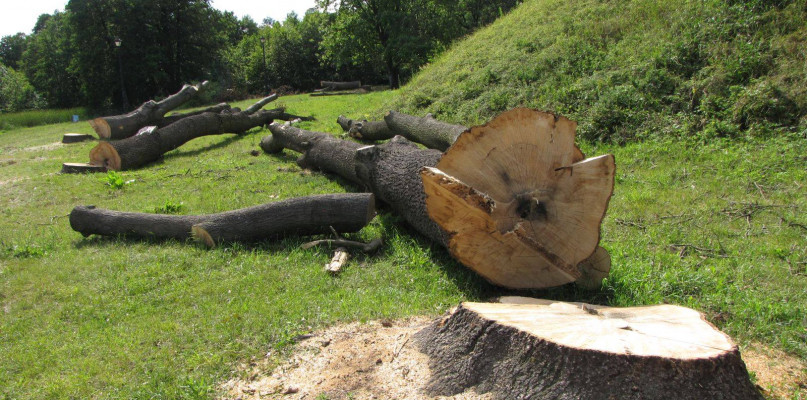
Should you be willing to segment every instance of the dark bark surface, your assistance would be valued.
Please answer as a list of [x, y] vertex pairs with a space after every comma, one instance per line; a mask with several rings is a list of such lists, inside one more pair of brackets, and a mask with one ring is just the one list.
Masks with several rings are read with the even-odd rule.
[[277, 118], [289, 116], [282, 110], [262, 110], [253, 114], [239, 113], [232, 114], [225, 111], [221, 113], [204, 113], [181, 119], [174, 123], [164, 127], [144, 132], [136, 136], [113, 142], [101, 142], [90, 152], [90, 163], [97, 165], [104, 166], [110, 169], [123, 170], [137, 168], [157, 160], [165, 153], [172, 150], [193, 139], [204, 136], [231, 133], [240, 134], [252, 128], [267, 124]]
[[762, 397], [748, 378], [748, 373], [737, 350], [718, 357], [687, 359], [676, 359], [653, 356], [639, 356], [580, 349], [545, 340], [511, 326], [497, 323], [461, 306], [448, 320], [439, 321], [419, 332], [415, 337], [421, 351], [430, 356], [429, 365], [433, 376], [424, 391], [431, 396], [451, 396], [472, 388], [478, 393], [492, 392], [497, 399], [555, 399], [568, 400], [591, 399], [687, 399], [761, 400]]
[[63, 135], [62, 143], [66, 144], [75, 143], [81, 142], [94, 139], [93, 136], [86, 134], [71, 133], [67, 133]]
[[217, 214], [201, 215], [170, 215], [114, 211], [96, 208], [92, 206], [76, 206], [70, 214], [70, 223], [72, 228], [86, 237], [92, 234], [102, 235], [184, 240], [192, 237], [192, 232], [201, 228], [213, 242], [207, 242], [210, 246], [223, 241], [254, 241], [286, 235], [330, 234], [332, 227], [339, 232], [356, 232], [366, 225], [375, 215], [373, 196], [368, 193], [351, 193], [300, 197]]
[[151, 100], [146, 102], [136, 109], [128, 114], [96, 118], [90, 122], [100, 139], [118, 140], [133, 136], [142, 128], [146, 126], [159, 125], [160, 120], [164, 117], [166, 113], [180, 106], [195, 96], [202, 89], [209, 83], [206, 81], [196, 85], [186, 85], [178, 92], [158, 102]]
[[85, 237], [93, 234], [107, 236], [123, 236], [167, 239], [171, 238], [181, 240], [191, 237], [191, 227], [195, 224], [203, 221], [207, 216], [170, 215], [115, 211], [97, 208], [93, 206], [77, 206], [71, 211], [69, 219], [72, 229], [80, 233]]
[[192, 112], [176, 114], [169, 115], [162, 118], [155, 124], [158, 127], [163, 127], [169, 125], [182, 119], [188, 117], [201, 114], [206, 112], [219, 113], [223, 111], [227, 111], [232, 110], [231, 106], [226, 103], [219, 103], [219, 104], [200, 110]]
[[439, 121], [431, 117], [421, 118], [393, 111], [389, 111], [384, 118], [386, 124], [391, 131], [410, 140], [424, 145], [429, 148], [445, 151], [456, 141], [457, 137], [467, 129], [465, 126], [451, 124]]
[[236, 241], [251, 241], [287, 235], [308, 235], [329, 233], [331, 227], [338, 232], [356, 232], [362, 229], [375, 215], [374, 201], [371, 193], [347, 193], [310, 196], [286, 200], [213, 215], [193, 227], [195, 236], [206, 238], [202, 232], [206, 233], [211, 240], [205, 242], [211, 247], [217, 243]]
[[353, 120], [341, 115], [337, 118], [337, 122], [342, 128], [346, 132], [352, 137], [357, 139], [374, 141], [381, 140], [385, 140], [393, 138], [396, 135], [390, 130], [385, 121]]
[[99, 166], [86, 163], [63, 163], [61, 173], [83, 173], [102, 172], [106, 172], [106, 168]]
[[419, 173], [423, 166], [435, 166], [442, 156], [441, 152], [430, 149], [421, 149], [401, 136], [397, 136], [390, 141], [380, 145], [362, 147], [356, 153], [356, 166], [358, 178], [375, 194], [378, 199], [386, 203], [420, 233], [443, 246], [447, 246], [448, 240], [445, 232], [429, 218], [426, 208], [425, 197], [422, 180]]
[[303, 130], [290, 125], [274, 123], [269, 126], [272, 135], [263, 138], [260, 144], [261, 148], [268, 153], [277, 153], [284, 148], [288, 148], [302, 154], [296, 163], [304, 168], [311, 168], [334, 173], [354, 183], [362, 183], [357, 177], [355, 171], [355, 152], [361, 145], [351, 141], [341, 140], [326, 133]]

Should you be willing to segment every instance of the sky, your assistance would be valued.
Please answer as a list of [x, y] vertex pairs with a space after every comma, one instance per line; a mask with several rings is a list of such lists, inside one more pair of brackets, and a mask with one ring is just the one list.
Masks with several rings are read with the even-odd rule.
[[[0, 37], [15, 34], [19, 32], [30, 34], [39, 15], [52, 13], [56, 10], [63, 11], [68, 0], [28, 0], [18, 3], [12, 0], [0, 0]], [[214, 0], [210, 2], [214, 8], [226, 11], [231, 11], [240, 18], [247, 15], [251, 16], [254, 21], [259, 24], [268, 16], [275, 20], [283, 21], [289, 12], [294, 11], [300, 16], [304, 15], [305, 11], [315, 5], [315, 0]]]

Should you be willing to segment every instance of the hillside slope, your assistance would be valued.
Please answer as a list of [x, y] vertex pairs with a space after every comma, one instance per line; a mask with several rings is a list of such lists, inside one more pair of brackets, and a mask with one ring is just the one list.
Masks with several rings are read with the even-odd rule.
[[519, 105], [555, 111], [579, 120], [581, 134], [585, 139], [624, 142], [660, 134], [711, 137], [761, 136], [786, 133], [807, 136], [807, 6], [801, 1], [710, 1], [665, 2], [658, 0], [636, 0], [613, 2], [590, 0], [528, 0], [514, 11], [455, 46], [420, 71], [388, 107], [419, 114], [431, 112], [445, 120], [470, 124], [483, 122], [502, 111]]

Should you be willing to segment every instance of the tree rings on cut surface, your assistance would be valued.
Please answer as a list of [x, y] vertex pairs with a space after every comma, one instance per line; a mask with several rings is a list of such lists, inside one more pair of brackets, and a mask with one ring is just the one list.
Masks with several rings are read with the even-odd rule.
[[612, 154], [586, 159], [574, 143], [576, 123], [566, 118], [530, 109], [518, 108], [501, 114], [485, 125], [474, 127], [460, 135], [434, 168], [424, 168], [421, 172], [426, 198], [426, 205], [430, 218], [449, 234], [449, 250], [455, 258], [496, 285], [514, 288], [540, 288], [560, 285], [578, 280], [584, 275], [576, 265], [594, 253], [600, 238], [600, 228], [614, 185], [615, 162]]
[[121, 159], [117, 151], [109, 142], [101, 141], [90, 151], [90, 164], [101, 166], [107, 169], [111, 169], [117, 171], [121, 169]]

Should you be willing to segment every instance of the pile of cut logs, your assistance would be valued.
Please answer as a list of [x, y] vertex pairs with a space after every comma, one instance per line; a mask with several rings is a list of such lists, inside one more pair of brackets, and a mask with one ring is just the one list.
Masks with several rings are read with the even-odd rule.
[[[243, 112], [223, 104], [193, 113], [171, 116], [164, 115], [201, 88], [191, 85], [161, 102], [147, 102], [130, 114], [96, 119], [91, 123], [102, 140], [90, 153], [91, 165], [100, 169], [130, 169], [142, 166], [198, 136], [240, 132], [267, 124], [272, 135], [263, 138], [259, 146], [270, 155], [288, 149], [301, 154], [297, 162], [301, 167], [331, 172], [365, 189], [367, 193], [332, 194], [291, 199], [213, 215], [173, 216], [122, 212], [79, 206], [70, 215], [71, 226], [80, 233], [186, 239], [191, 237], [211, 247], [221, 242], [262, 239], [292, 234], [335, 234], [336, 239], [311, 242], [306, 247], [326, 243], [340, 247], [328, 268], [337, 271], [346, 260], [347, 246], [373, 252], [381, 241], [365, 244], [343, 240], [338, 233], [359, 231], [375, 216], [375, 201], [383, 202], [422, 235], [446, 248], [454, 258], [495, 285], [515, 289], [538, 289], [573, 283], [588, 288], [598, 288], [611, 269], [610, 256], [600, 245], [600, 227], [614, 188], [615, 162], [612, 154], [587, 158], [575, 144], [576, 122], [555, 114], [523, 108], [506, 111], [483, 126], [467, 127], [390, 111], [381, 121], [352, 120], [340, 115], [337, 122], [351, 137], [365, 141], [390, 140], [381, 144], [366, 144], [271, 121], [298, 118], [279, 110], [259, 110], [277, 96], [268, 96]], [[431, 357], [432, 377], [424, 389], [429, 395], [448, 396], [473, 388], [479, 393], [492, 392], [499, 398], [618, 399], [760, 399], [759, 391], [751, 383], [736, 345], [695, 311], [675, 306], [620, 308], [507, 297], [499, 303], [465, 303], [417, 335], [421, 350]], [[333, 82], [322, 84], [332, 90], [344, 88]], [[360, 88], [358, 81], [344, 87]]]

